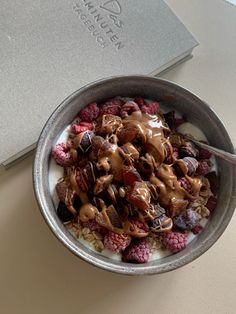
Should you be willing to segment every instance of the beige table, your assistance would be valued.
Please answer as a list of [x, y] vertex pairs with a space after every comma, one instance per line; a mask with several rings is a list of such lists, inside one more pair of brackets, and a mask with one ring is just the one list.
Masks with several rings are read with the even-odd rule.
[[[209, 314], [236, 314], [236, 238], [235, 234], [236, 224], [235, 215], [224, 234], [214, 246], [200, 258], [183, 268], [166, 274], [149, 277], [126, 277], [112, 274], [95, 268], [78, 259], [60, 244], [49, 230], [39, 212], [34, 197], [31, 179], [32, 158], [29, 158], [0, 176], [0, 251], [0, 314], [85, 313], [133, 313], [192, 314], [196, 313]], [[207, 101], [223, 120], [235, 144], [236, 142], [236, 126], [234, 121], [236, 114], [236, 40], [236, 8], [220, 0], [168, 0], [167, 2], [198, 39], [201, 44], [194, 52], [194, 58], [172, 70], [163, 76], [187, 87]]]

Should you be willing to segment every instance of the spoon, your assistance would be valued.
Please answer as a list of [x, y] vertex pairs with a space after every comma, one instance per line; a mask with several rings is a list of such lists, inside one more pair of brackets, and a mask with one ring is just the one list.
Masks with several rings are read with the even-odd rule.
[[231, 163], [236, 165], [236, 155], [222, 150], [196, 140], [190, 136], [189, 136], [185, 134], [184, 137], [193, 142], [198, 146], [203, 148], [210, 152], [214, 155], [223, 159]]

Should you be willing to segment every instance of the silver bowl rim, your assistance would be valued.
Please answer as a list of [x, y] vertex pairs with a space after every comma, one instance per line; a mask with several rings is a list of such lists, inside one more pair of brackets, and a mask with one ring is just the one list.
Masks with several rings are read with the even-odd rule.
[[[200, 245], [195, 248], [191, 253], [176, 260], [171, 263], [167, 263], [162, 265], [157, 265], [139, 264], [135, 265], [121, 262], [120, 265], [113, 265], [111, 258], [107, 261], [103, 261], [82, 249], [78, 249], [72, 242], [72, 236], [66, 235], [52, 223], [48, 214], [49, 209], [47, 205], [46, 199], [42, 193], [40, 185], [40, 175], [42, 168], [40, 163], [41, 157], [41, 147], [44, 141], [44, 138], [50, 129], [51, 122], [55, 119], [61, 108], [67, 105], [76, 96], [92, 87], [104, 84], [109, 81], [120, 79], [144, 79], [153, 81], [154, 80], [164, 82], [186, 92], [200, 101], [202, 106], [211, 110], [211, 111], [214, 116], [223, 127], [229, 143], [230, 148], [229, 152], [234, 153], [234, 148], [229, 135], [223, 123], [211, 107], [203, 100], [189, 90], [169, 80], [145, 75], [120, 75], [118, 76], [113, 76], [100, 79], [85, 85], [71, 94], [60, 103], [52, 113], [46, 122], [39, 136], [37, 143], [32, 172], [33, 185], [35, 197], [42, 215], [49, 228], [57, 239], [65, 245], [73, 254], [94, 266], [116, 273], [127, 275], [149, 275], [167, 272], [183, 266], [191, 262], [196, 259], [209, 249], [218, 239], [223, 233], [232, 218], [236, 204], [236, 178], [233, 182], [232, 192], [228, 204], [229, 210], [223, 222], [217, 230]], [[236, 167], [233, 167], [234, 175], [235, 179]]]

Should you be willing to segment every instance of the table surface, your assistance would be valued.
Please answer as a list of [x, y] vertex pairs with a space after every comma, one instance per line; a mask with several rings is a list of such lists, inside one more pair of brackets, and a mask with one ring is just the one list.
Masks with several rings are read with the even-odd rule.
[[[173, 272], [160, 275], [139, 277], [127, 277], [106, 272], [91, 266], [74, 256], [53, 236], [40, 214], [34, 196], [31, 177], [32, 156], [1, 175], [0, 186], [0, 208], [1, 212], [0, 229], [0, 314], [72, 313], [160, 313], [165, 314], [210, 313], [231, 314], [236, 313], [236, 299], [235, 295], [236, 281], [236, 239], [235, 235], [236, 217], [233, 217], [227, 229], [214, 246], [202, 256], [188, 265]], [[176, 67], [162, 76], [186, 87], [208, 102], [225, 123], [234, 143], [236, 143], [236, 128], [234, 120], [236, 114], [235, 97], [236, 67], [236, 8], [222, 0], [168, 0], [167, 2], [183, 22], [196, 37], [201, 45], [194, 50], [194, 58]]]

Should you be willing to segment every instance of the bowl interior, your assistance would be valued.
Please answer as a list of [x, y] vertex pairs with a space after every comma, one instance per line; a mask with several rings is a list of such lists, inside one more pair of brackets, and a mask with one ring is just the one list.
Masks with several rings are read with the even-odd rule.
[[94, 101], [99, 102], [115, 96], [134, 96], [139, 95], [147, 98], [160, 100], [169, 102], [172, 108], [180, 112], [186, 114], [188, 121], [199, 127], [205, 134], [211, 145], [225, 150], [229, 152], [234, 152], [230, 138], [222, 123], [209, 106], [200, 99], [188, 91], [177, 85], [168, 81], [155, 78], [140, 76], [128, 76], [105, 79], [86, 86], [77, 91], [70, 96], [56, 109], [47, 122], [40, 136], [37, 147], [34, 164], [33, 177], [35, 192], [41, 211], [46, 221], [56, 236], [74, 253], [89, 262], [104, 269], [120, 273], [129, 274], [148, 274], [164, 272], [174, 269], [188, 263], [199, 256], [209, 248], [218, 238], [223, 232], [229, 222], [235, 207], [235, 198], [236, 194], [235, 181], [235, 167], [223, 160], [217, 159], [217, 163], [220, 179], [220, 185], [218, 203], [213, 215], [209, 219], [206, 228], [188, 245], [186, 249], [178, 253], [143, 265], [127, 264], [112, 260], [102, 255], [91, 250], [75, 239], [66, 229], [57, 216], [51, 197], [49, 190], [48, 175], [51, 150], [59, 135], [62, 131], [74, 118], [80, 109], [87, 104]]

